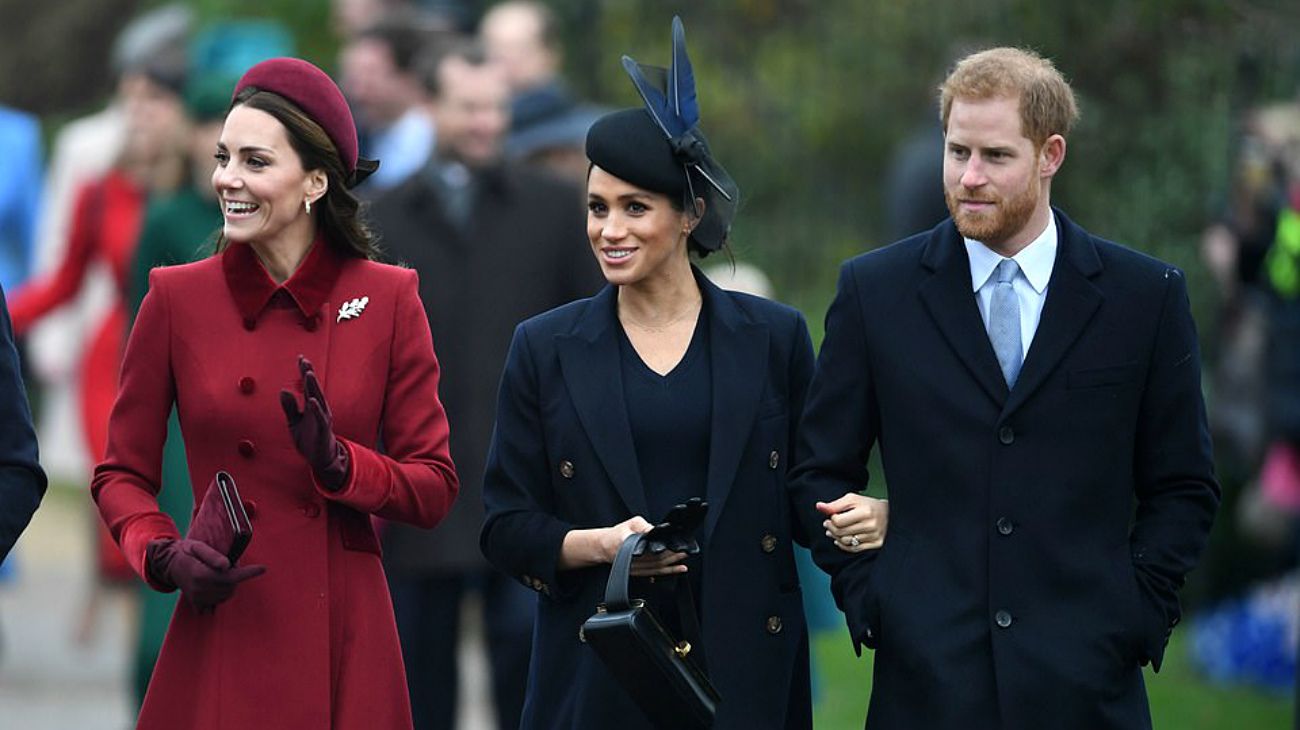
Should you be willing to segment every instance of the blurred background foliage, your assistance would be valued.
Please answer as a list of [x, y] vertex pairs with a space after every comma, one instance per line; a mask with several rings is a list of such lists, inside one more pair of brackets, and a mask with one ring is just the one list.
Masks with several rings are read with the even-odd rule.
[[1300, 6], [1285, 2], [1215, 2], [1207, 0], [1104, 0], [1094, 3], [1012, 0], [960, 4], [931, 0], [893, 2], [733, 0], [707, 3], [629, 2], [604, 4], [594, 25], [576, 31], [570, 42], [598, 37], [608, 59], [576, 77], [617, 104], [635, 101], [614, 60], [622, 48], [641, 59], [665, 59], [667, 40], [664, 19], [670, 11], [683, 14], [700, 78], [706, 131], [745, 193], [745, 206], [736, 227], [735, 246], [739, 256], [756, 261], [774, 276], [779, 290], [817, 321], [828, 300], [839, 260], [884, 243], [884, 173], [899, 142], [935, 118], [934, 89], [953, 60], [971, 48], [1002, 44], [1028, 46], [1053, 59], [1076, 87], [1084, 117], [1071, 138], [1066, 166], [1054, 184], [1054, 201], [1085, 227], [1185, 267], [1193, 281], [1200, 322], [1211, 321], [1211, 285], [1197, 259], [1199, 231], [1218, 213], [1233, 154], [1235, 115], [1256, 100], [1294, 97], [1300, 65], [1300, 46], [1292, 41]]
[[[972, 48], [994, 44], [1027, 45], [1054, 59], [1076, 88], [1083, 112], [1053, 199], [1085, 228], [1179, 264], [1189, 271], [1200, 322], [1211, 312], [1210, 283], [1197, 260], [1198, 233], [1218, 212], [1233, 156], [1235, 115], [1257, 100], [1294, 97], [1300, 73], [1300, 45], [1293, 42], [1300, 6], [1289, 0], [1100, 0], [1091, 4], [1053, 0], [992, 0], [964, 5], [938, 0], [867, 2], [856, 0], [552, 0], [562, 23], [570, 80], [581, 93], [619, 107], [637, 103], [617, 60], [623, 52], [652, 64], [668, 60], [670, 15], [682, 14], [699, 80], [705, 127], [719, 156], [741, 184], [745, 201], [732, 240], [737, 257], [756, 262], [772, 275], [781, 297], [803, 308], [815, 329], [831, 295], [838, 261], [884, 242], [884, 176], [895, 148], [912, 132], [935, 122], [934, 88], [954, 58]], [[40, 114], [51, 125], [101, 105], [111, 85], [111, 70], [104, 61], [114, 34], [135, 13], [159, 3], [134, 0], [65, 0], [47, 5], [15, 0], [0, 0], [0, 101]], [[293, 29], [302, 55], [330, 68], [338, 46], [324, 0], [194, 0], [201, 18], [258, 17], [279, 19]]]

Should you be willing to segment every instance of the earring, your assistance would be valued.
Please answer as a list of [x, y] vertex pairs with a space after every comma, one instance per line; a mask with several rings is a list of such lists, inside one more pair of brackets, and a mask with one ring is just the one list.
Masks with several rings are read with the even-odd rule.
[[311, 215], [311, 201], [308, 197], [305, 201], [305, 210], [307, 215]]

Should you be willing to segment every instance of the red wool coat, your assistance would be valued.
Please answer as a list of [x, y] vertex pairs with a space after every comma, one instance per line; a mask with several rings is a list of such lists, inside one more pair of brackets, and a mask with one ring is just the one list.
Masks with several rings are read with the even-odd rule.
[[[170, 407], [176, 402], [198, 505], [216, 470], [231, 472], [247, 505], [255, 534], [240, 564], [265, 564], [267, 573], [239, 586], [231, 600], [200, 616], [183, 601], [178, 604], [140, 715], [139, 728], [326, 730], [330, 728], [411, 728], [411, 720], [399, 643], [370, 515], [431, 527], [446, 514], [459, 487], [448, 449], [448, 425], [437, 395], [438, 367], [413, 271], [340, 256], [319, 240], [291, 280], [276, 286], [247, 245], [233, 245], [221, 255], [191, 264], [155, 270], [126, 348], [119, 394], [111, 417], [106, 460], [96, 468], [92, 491], [102, 516], [134, 569], [147, 579], [143, 558], [148, 541], [178, 534], [172, 520], [157, 509], [161, 456]], [[296, 365], [299, 353], [312, 360], [333, 414], [335, 431], [350, 454], [351, 474], [343, 489], [331, 494], [315, 483], [309, 466], [294, 448], [278, 398], [281, 388], [302, 388]], [[365, 304], [351, 306], [354, 316], [340, 316], [343, 305], [364, 298]]]

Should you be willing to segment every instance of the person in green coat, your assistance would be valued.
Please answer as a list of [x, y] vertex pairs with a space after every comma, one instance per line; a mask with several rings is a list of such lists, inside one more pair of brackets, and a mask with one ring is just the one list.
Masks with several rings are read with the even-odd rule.
[[[213, 240], [223, 221], [210, 180], [215, 164], [214, 156], [235, 78], [218, 75], [201, 75], [190, 79], [185, 90], [185, 100], [192, 127], [188, 153], [190, 173], [185, 183], [172, 193], [155, 197], [148, 203], [133, 266], [128, 305], [133, 318], [148, 289], [149, 272], [156, 267], [187, 263], [210, 253]], [[142, 701], [179, 594], [157, 592], [141, 582], [138, 586], [139, 628], [133, 660], [133, 689], [137, 704]], [[158, 496], [160, 508], [173, 518], [183, 534], [188, 529], [193, 503], [185, 450], [177, 416], [173, 409], [163, 454], [162, 477], [163, 488]]]

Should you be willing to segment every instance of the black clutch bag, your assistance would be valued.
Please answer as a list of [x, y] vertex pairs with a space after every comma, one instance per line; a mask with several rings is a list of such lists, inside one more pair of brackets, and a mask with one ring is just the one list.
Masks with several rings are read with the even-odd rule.
[[693, 655], [692, 641], [701, 644], [689, 582], [683, 578], [675, 579], [678, 602], [685, 633], [694, 635], [683, 638], [674, 637], [642, 599], [629, 599], [628, 584], [632, 560], [650, 537], [650, 533], [629, 536], [621, 546], [611, 569], [604, 601], [583, 625], [581, 633], [584, 642], [591, 646], [616, 680], [655, 727], [667, 730], [706, 730], [712, 727], [720, 697]]

